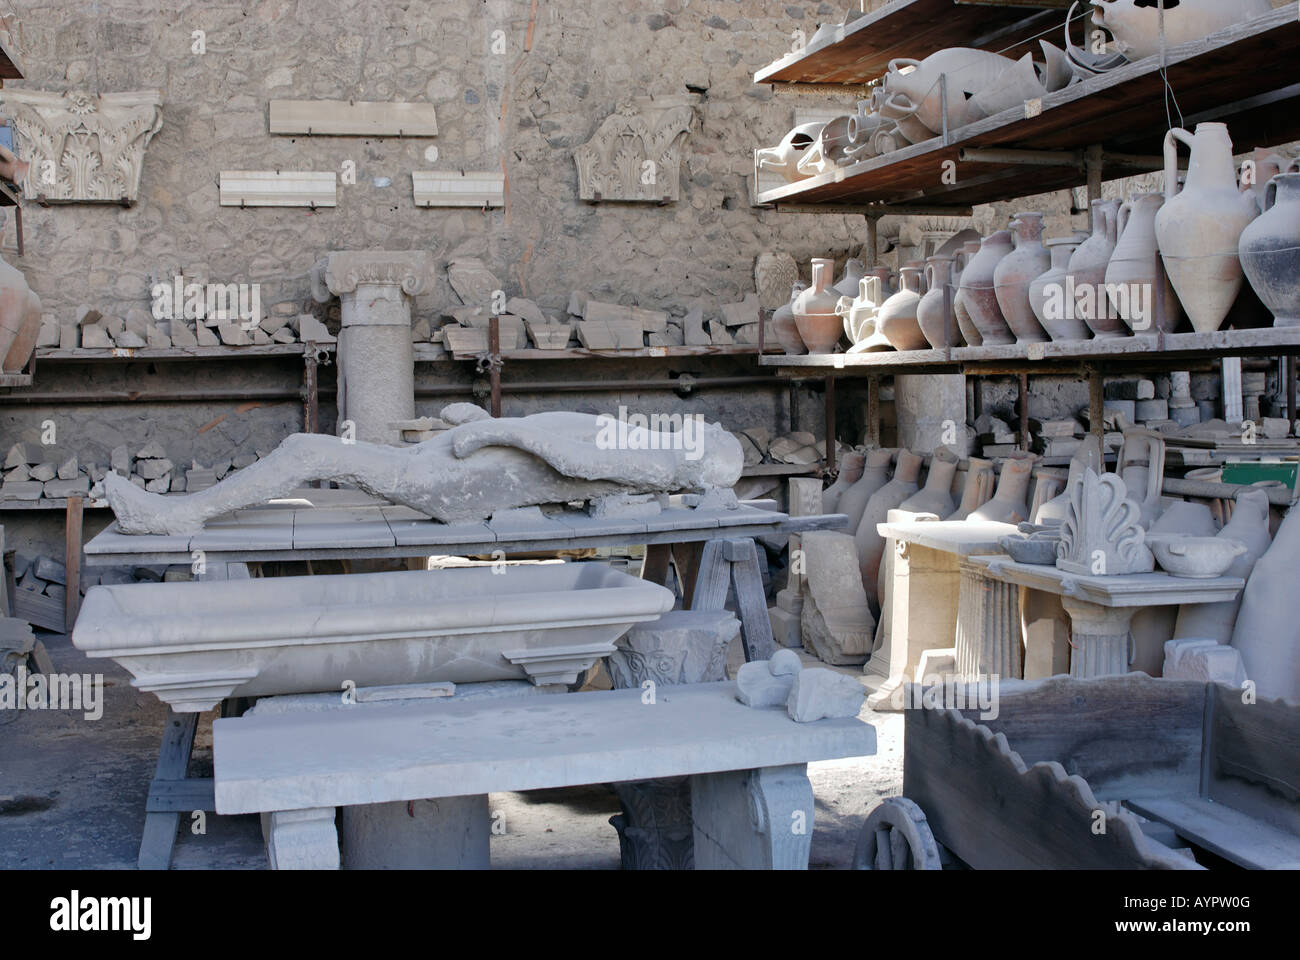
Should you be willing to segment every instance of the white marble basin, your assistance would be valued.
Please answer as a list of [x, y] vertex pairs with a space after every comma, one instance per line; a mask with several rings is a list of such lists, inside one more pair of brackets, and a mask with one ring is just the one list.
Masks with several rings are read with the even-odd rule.
[[73, 632], [73, 644], [92, 657], [111, 657], [131, 673], [136, 687], [153, 693], [180, 713], [209, 710], [224, 698], [340, 690], [348, 680], [358, 687], [432, 681], [468, 682], [531, 678], [536, 684], [567, 683], [615, 648], [612, 644], [636, 622], [655, 619], [673, 606], [673, 595], [663, 587], [594, 563], [565, 563], [464, 569], [203, 582], [171, 582], [93, 587], [87, 594]]

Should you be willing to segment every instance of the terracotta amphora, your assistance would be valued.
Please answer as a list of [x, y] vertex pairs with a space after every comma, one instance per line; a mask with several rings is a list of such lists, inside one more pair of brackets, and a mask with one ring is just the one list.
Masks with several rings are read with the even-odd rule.
[[1018, 342], [1045, 342], [1050, 338], [1035, 316], [1029, 297], [1029, 288], [1033, 281], [1051, 267], [1051, 255], [1042, 243], [1043, 217], [1039, 212], [1017, 212], [1011, 223], [1014, 249], [998, 263], [994, 275], [995, 295], [1004, 319], [1015, 335]]
[[816, 121], [799, 125], [790, 130], [776, 147], [759, 149], [755, 154], [755, 163], [760, 171], [768, 171], [782, 175], [789, 183], [809, 178], [799, 170], [798, 164], [808, 150], [818, 140], [825, 121]]
[[983, 345], [1011, 344], [1015, 342], [1015, 336], [1003, 317], [995, 292], [995, 274], [998, 263], [1013, 250], [1012, 235], [1008, 230], [996, 232], [983, 240], [979, 252], [966, 264], [961, 277], [961, 289], [965, 306], [973, 326], [977, 330]]
[[800, 337], [811, 354], [831, 353], [843, 334], [843, 322], [835, 309], [839, 297], [831, 291], [830, 283], [834, 261], [829, 259], [813, 259], [812, 264], [812, 286], [800, 293], [792, 305], [795, 324]]
[[1242, 267], [1252, 287], [1274, 316], [1274, 326], [1300, 326], [1300, 173], [1287, 173], [1275, 177], [1269, 182], [1265, 196], [1265, 213], [1247, 227], [1239, 238], [1239, 253]]
[[928, 349], [929, 344], [918, 323], [917, 312], [922, 294], [922, 264], [918, 261], [912, 261], [900, 270], [900, 290], [882, 304], [876, 318], [876, 328], [897, 351]]
[[865, 267], [860, 259], [848, 259], [846, 263], [841, 278], [832, 288], [837, 296], [855, 297], [859, 292], [859, 281], [865, 274]]
[[889, 510], [896, 508], [918, 490], [918, 480], [923, 458], [907, 450], [899, 450], [896, 469], [893, 478], [872, 496], [863, 512], [855, 537], [863, 586], [874, 613], [879, 609], [878, 578], [885, 542], [877, 530], [877, 524], [886, 521]]
[[1066, 298], [1066, 278], [1070, 259], [1085, 238], [1078, 235], [1052, 238], [1045, 241], [1051, 260], [1051, 267], [1032, 282], [1029, 288], [1029, 299], [1036, 318], [1053, 340], [1075, 340], [1091, 338], [1091, 332], [1073, 310], [1073, 301]]
[[[1271, 12], [1270, 0], [1181, 0], [1177, 2], [1166, 0], [1163, 12], [1164, 43], [1166, 47], [1198, 40], [1225, 28]], [[1115, 47], [1131, 62], [1160, 53], [1162, 19], [1159, 5], [1153, 0], [1093, 0], [1093, 23], [1108, 30], [1114, 38]]]
[[[1165, 138], [1165, 203], [1156, 216], [1156, 236], [1168, 277], [1196, 332], [1207, 333], [1219, 330], [1241, 288], [1243, 276], [1238, 247], [1241, 234], [1259, 212], [1253, 196], [1239, 192], [1227, 127], [1221, 123], [1200, 123], [1194, 135], [1181, 128], [1170, 129]], [[1178, 142], [1192, 148], [1185, 188], [1177, 192]]]
[[1156, 286], [1158, 252], [1155, 231], [1156, 215], [1165, 202], [1163, 195], [1154, 193], [1135, 194], [1120, 207], [1118, 215], [1118, 240], [1105, 273], [1106, 294], [1114, 311], [1136, 335], [1154, 335], [1158, 332], [1173, 332], [1178, 325], [1179, 307], [1167, 277], [1163, 280], [1164, 317], [1158, 317]]
[[881, 291], [884, 297], [890, 296], [897, 292], [897, 287], [893, 273], [889, 267], [885, 266], [877, 266], [866, 271], [866, 276], [879, 278], [881, 285]]
[[849, 516], [849, 522], [844, 531], [855, 532], [861, 520], [862, 514], [871, 497], [890, 480], [891, 472], [891, 464], [895, 453], [894, 449], [883, 449], [877, 448], [866, 451], [862, 474], [859, 480], [843, 493], [838, 502], [838, 512]]
[[783, 351], [789, 355], [798, 355], [807, 353], [807, 348], [799, 334], [794, 318], [793, 307], [794, 302], [803, 291], [807, 289], [807, 285], [800, 282], [793, 285], [789, 301], [775, 310], [771, 318], [771, 327]]
[[917, 321], [922, 333], [932, 348], [941, 349], [946, 346], [961, 346], [961, 335], [954, 322], [950, 323], [949, 314], [945, 307], [945, 290], [950, 291], [948, 298], [954, 297], [956, 292], [951, 286], [951, 273], [954, 261], [954, 257], [932, 256], [926, 260], [925, 275], [927, 290], [917, 307]]
[[997, 489], [992, 499], [968, 515], [970, 520], [1017, 523], [1028, 521], [1029, 510], [1027, 498], [1031, 475], [1036, 457], [1030, 456], [1004, 460]]
[[1092, 234], [1072, 255], [1067, 271], [1067, 297], [1073, 295], [1075, 315], [1084, 322], [1096, 337], [1114, 337], [1128, 334], [1128, 330], [1112, 310], [1104, 288], [1106, 270], [1116, 244], [1119, 201], [1098, 199], [1092, 202]]
[[976, 510], [984, 505], [993, 496], [996, 480], [992, 461], [979, 458], [971, 457], [968, 462], [968, 467], [960, 504], [955, 512], [943, 517], [944, 520], [953, 521], [965, 520]]
[[965, 269], [969, 262], [979, 251], [982, 244], [978, 241], [972, 241], [964, 244], [956, 256], [954, 264], [953, 283], [955, 292], [954, 301], [954, 314], [962, 338], [967, 346], [978, 346], [982, 344], [982, 337], [972, 321], [966, 304], [964, 292], [961, 287]]
[[838, 474], [834, 483], [822, 492], [822, 512], [828, 514], [837, 514], [840, 501], [844, 493], [860, 480], [865, 466], [865, 454], [854, 451], [850, 451], [843, 454], [840, 459]]
[[1247, 582], [1234, 626], [1231, 643], [1240, 653], [1249, 679], [1255, 682], [1257, 696], [1264, 698], [1282, 698], [1300, 702], [1300, 618], [1295, 612], [1296, 572], [1300, 567], [1300, 510], [1291, 508], [1278, 530], [1272, 544], [1256, 563]]
[[940, 448], [934, 452], [925, 485], [920, 491], [900, 503], [898, 509], [906, 510], [917, 513], [930, 513], [942, 517], [952, 513], [955, 505], [951, 493], [951, 489], [958, 464], [958, 458], [945, 448]]

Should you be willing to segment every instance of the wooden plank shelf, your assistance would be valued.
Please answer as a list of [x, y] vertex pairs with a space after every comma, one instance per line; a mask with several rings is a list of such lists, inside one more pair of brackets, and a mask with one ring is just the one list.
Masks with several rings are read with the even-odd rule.
[[[1088, 179], [1082, 151], [1097, 144], [1103, 148], [1102, 179], [1112, 179], [1156, 168], [1147, 158], [1160, 158], [1164, 135], [1170, 124], [1159, 57], [1152, 56], [1045, 96], [1040, 112], [1018, 107], [950, 131], [947, 144], [941, 136], [812, 178], [763, 192], [755, 200], [761, 204], [819, 205], [834, 213], [837, 205], [878, 207], [885, 214], [889, 204], [949, 206], [971, 205], [1084, 185]], [[1169, 47], [1167, 54], [1169, 85], [1176, 95], [1183, 127], [1206, 121], [1226, 122], [1237, 151], [1300, 139], [1300, 83], [1284, 83], [1295, 75], [1266, 65], [1294, 62], [1300, 57], [1300, 20], [1295, 2], [1250, 21], [1225, 29], [1203, 40]], [[963, 159], [963, 150], [1008, 150], [1058, 151], [1061, 165]], [[956, 163], [956, 183], [943, 183], [946, 162]], [[1173, 124], [1179, 124], [1179, 113], [1170, 106]]]
[[791, 377], [817, 377], [832, 374], [870, 376], [928, 372], [981, 372], [981, 368], [1048, 372], [1049, 368], [1102, 364], [1113, 367], [1127, 360], [1142, 364], [1162, 366], [1220, 359], [1229, 356], [1263, 355], [1268, 356], [1300, 354], [1300, 326], [1239, 330], [1223, 330], [1210, 333], [1183, 333], [1094, 339], [1090, 340], [952, 348], [941, 350], [788, 356], [765, 356], [758, 359], [761, 366], [778, 368]]
[[[203, 360], [233, 360], [260, 357], [302, 357], [309, 345], [302, 343], [261, 345], [202, 347], [185, 349], [167, 348], [78, 348], [72, 349], [38, 348], [35, 355], [40, 362], [106, 362], [130, 360], [153, 360], [176, 361]], [[311, 344], [313, 348], [333, 352], [335, 343]]]
[[941, 49], [959, 46], [993, 50], [1017, 57], [1039, 49], [1033, 38], [1045, 33], [1050, 41], [1060, 46], [1069, 0], [1023, 0], [1014, 4], [992, 5], [961, 0], [897, 0], [838, 29], [830, 36], [788, 54], [756, 72], [754, 82], [780, 84], [811, 83], [860, 85], [883, 74], [891, 58], [923, 58]]
[[[649, 347], [639, 349], [613, 350], [591, 350], [583, 348], [570, 348], [551, 350], [530, 348], [502, 351], [500, 355], [503, 360], [556, 360], [585, 358], [604, 359], [647, 359], [722, 356], [753, 356], [758, 354], [758, 346], [753, 344], [735, 344], [733, 345]], [[439, 345], [415, 344], [415, 362], [435, 362], [447, 360], [479, 360], [482, 353], [450, 354]], [[765, 349], [765, 353], [778, 353], [780, 348], [774, 345]]]
[[[66, 498], [41, 498], [34, 500], [6, 500], [0, 499], [0, 512], [43, 510], [66, 510], [67, 502]], [[85, 499], [84, 504], [84, 509], [108, 509], [108, 500]]]

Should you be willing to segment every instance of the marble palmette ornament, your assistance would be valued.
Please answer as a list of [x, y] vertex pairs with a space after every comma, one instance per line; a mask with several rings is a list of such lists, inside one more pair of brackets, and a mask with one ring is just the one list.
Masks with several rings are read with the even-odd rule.
[[1059, 570], [1087, 576], [1109, 576], [1151, 572], [1154, 568], [1155, 558], [1146, 543], [1138, 505], [1128, 497], [1123, 480], [1116, 474], [1098, 474], [1090, 468], [1085, 468], [1070, 480], [1068, 508], [1062, 524], [1056, 564]]
[[122, 534], [170, 534], [197, 533], [207, 519], [283, 495], [314, 480], [340, 481], [411, 508], [442, 522], [482, 521], [499, 511], [535, 505], [597, 499], [619, 493], [699, 491], [732, 487], [740, 477], [744, 456], [739, 441], [719, 425], [686, 419], [680, 431], [651, 431], [632, 422], [574, 412], [548, 412], [525, 417], [495, 419], [471, 403], [446, 406], [438, 416], [453, 428], [413, 446], [395, 447], [311, 434], [292, 434], [267, 456], [199, 493], [170, 497], [147, 493], [113, 471], [105, 476], [104, 489]]

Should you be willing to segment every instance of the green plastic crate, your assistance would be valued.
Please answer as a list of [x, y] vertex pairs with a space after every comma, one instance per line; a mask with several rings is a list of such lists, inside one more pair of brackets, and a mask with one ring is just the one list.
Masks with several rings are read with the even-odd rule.
[[1223, 472], [1223, 483], [1249, 485], [1262, 481], [1280, 481], [1293, 491], [1296, 487], [1298, 462], [1294, 461], [1260, 461], [1256, 462], [1231, 462], [1224, 465]]

